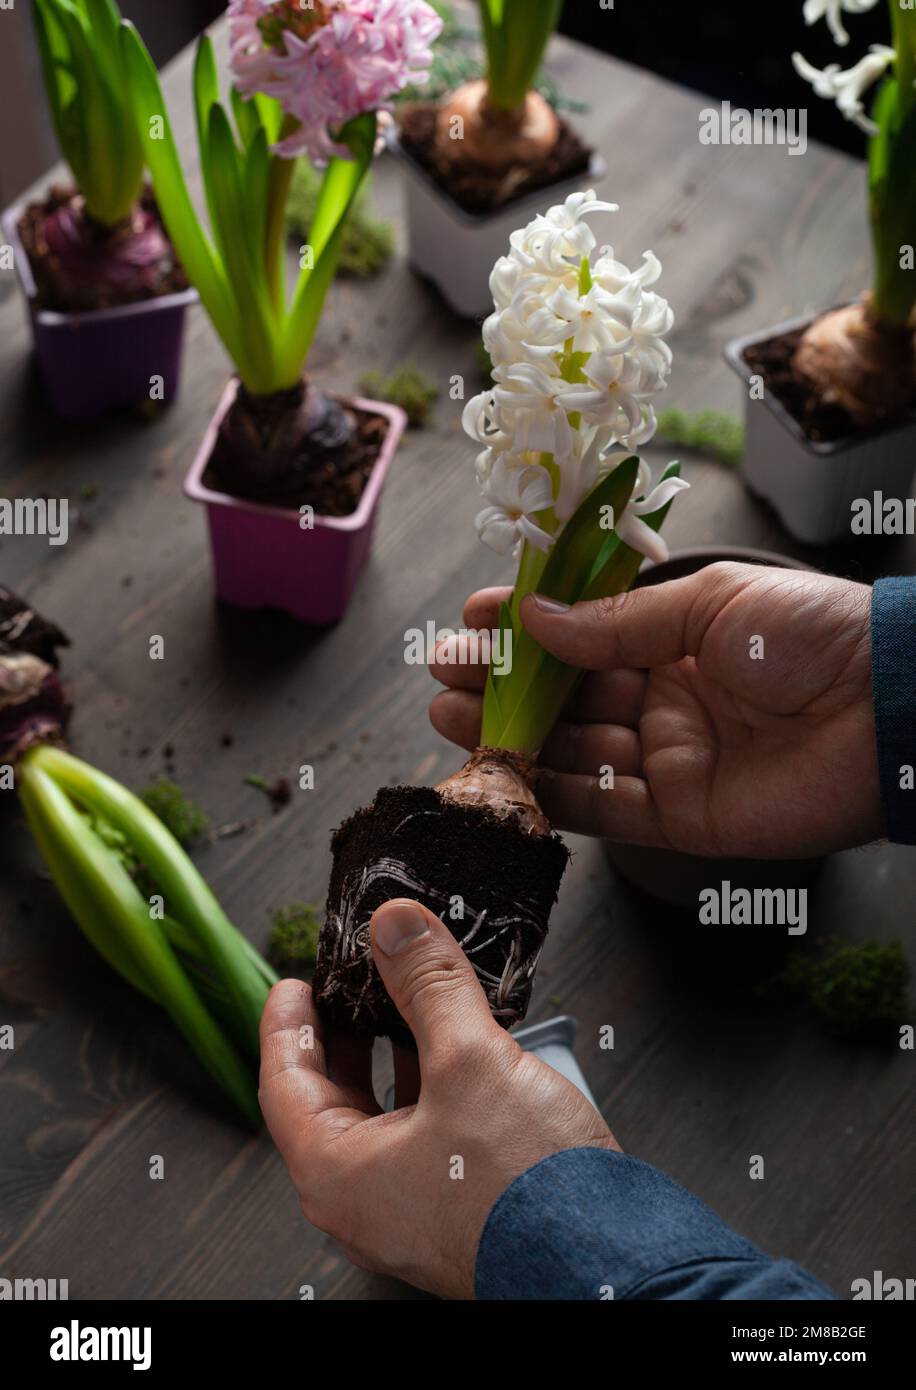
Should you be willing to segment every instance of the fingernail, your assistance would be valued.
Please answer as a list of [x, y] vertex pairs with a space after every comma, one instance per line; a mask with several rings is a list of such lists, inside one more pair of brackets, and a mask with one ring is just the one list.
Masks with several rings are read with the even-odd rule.
[[537, 608], [543, 612], [552, 615], [559, 615], [567, 613], [570, 609], [571, 605], [549, 598], [537, 593], [530, 595]]
[[389, 957], [394, 956], [413, 942], [430, 933], [426, 917], [417, 904], [408, 900], [396, 900], [384, 905], [375, 912], [373, 919], [373, 932], [375, 941], [381, 951]]

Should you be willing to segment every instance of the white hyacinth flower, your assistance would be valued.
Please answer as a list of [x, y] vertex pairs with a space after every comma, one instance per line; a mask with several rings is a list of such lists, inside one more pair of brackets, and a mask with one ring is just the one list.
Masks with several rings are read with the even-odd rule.
[[[652, 398], [666, 385], [672, 358], [666, 338], [674, 323], [668, 302], [651, 289], [661, 274], [661, 264], [650, 250], [633, 271], [605, 248], [594, 257], [598, 240], [585, 218], [618, 209], [589, 192], [575, 194], [511, 235], [509, 254], [496, 262], [490, 279], [495, 311], [484, 323], [483, 338], [493, 364], [494, 387], [467, 403], [463, 419], [465, 431], [482, 447], [475, 467], [486, 506], [478, 518], [478, 533], [489, 546], [505, 554], [523, 540], [546, 552], [600, 480], [653, 436], [656, 424]], [[641, 519], [688, 485], [680, 481], [652, 491], [643, 463], [632, 504], [619, 519], [618, 532], [645, 554], [658, 554], [662, 542]]]
[[885, 45], [872, 45], [868, 54], [853, 67], [844, 71], [835, 62], [822, 70], [816, 68], [797, 52], [792, 55], [795, 68], [801, 77], [810, 83], [818, 96], [834, 100], [841, 113], [870, 135], [878, 134], [878, 126], [865, 113], [862, 97], [886, 71], [896, 58], [895, 50]]
[[842, 47], [849, 43], [849, 36], [843, 25], [842, 16], [843, 11], [852, 14], [865, 13], [874, 7], [878, 0], [805, 0], [803, 13], [806, 23], [810, 26], [826, 17], [828, 25], [836, 43]]
[[642, 376], [638, 362], [624, 353], [604, 354], [594, 353], [584, 368], [587, 383], [571, 388], [566, 399], [572, 409], [582, 413], [590, 423], [610, 425], [617, 438], [624, 438], [642, 424], [642, 412], [637, 396], [641, 394]]
[[502, 455], [493, 464], [483, 488], [488, 505], [478, 514], [476, 524], [480, 539], [491, 548], [502, 554], [510, 553], [520, 540], [529, 542], [542, 550], [550, 549], [553, 538], [536, 523], [536, 513], [549, 509], [554, 504], [551, 479], [546, 469], [536, 464], [513, 465]]
[[657, 563], [667, 560], [669, 553], [667, 545], [661, 535], [646, 524], [643, 518], [667, 505], [676, 495], [690, 486], [686, 481], [677, 477], [666, 479], [650, 490], [651, 476], [647, 465], [641, 461], [638, 477], [633, 496], [636, 500], [630, 502], [623, 514], [616, 522], [615, 529], [622, 542]]

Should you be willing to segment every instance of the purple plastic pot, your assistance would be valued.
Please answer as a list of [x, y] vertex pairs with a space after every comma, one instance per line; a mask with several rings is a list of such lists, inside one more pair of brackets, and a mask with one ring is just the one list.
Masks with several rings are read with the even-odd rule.
[[347, 398], [349, 406], [384, 417], [390, 424], [386, 438], [355, 512], [343, 518], [315, 515], [312, 528], [303, 529], [299, 510], [258, 503], [209, 489], [203, 480], [222, 420], [234, 401], [239, 384], [235, 378], [227, 387], [185, 481], [184, 491], [191, 500], [206, 504], [217, 595], [228, 604], [250, 610], [268, 607], [285, 611], [303, 623], [328, 624], [339, 620], [346, 610], [369, 551], [383, 485], [408, 419], [403, 410], [390, 404], [358, 398]]
[[162, 378], [161, 399], [170, 402], [178, 390], [186, 308], [199, 298], [193, 289], [124, 306], [84, 313], [60, 313], [41, 309], [37, 303], [37, 291], [29, 259], [17, 230], [25, 206], [22, 202], [7, 210], [1, 221], [5, 241], [13, 250], [15, 265], [27, 302], [36, 353], [49, 400], [57, 414], [72, 420], [89, 420], [111, 409], [150, 400], [152, 377]]

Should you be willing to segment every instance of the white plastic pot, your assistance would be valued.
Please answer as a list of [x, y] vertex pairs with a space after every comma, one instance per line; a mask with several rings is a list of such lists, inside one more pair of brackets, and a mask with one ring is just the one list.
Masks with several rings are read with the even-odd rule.
[[507, 253], [512, 232], [526, 225], [540, 212], [563, 201], [570, 193], [593, 186], [605, 176], [606, 166], [600, 155], [594, 154], [588, 171], [527, 195], [490, 214], [471, 214], [455, 203], [401, 145], [396, 128], [388, 133], [388, 146], [404, 167], [410, 265], [421, 275], [432, 281], [453, 310], [464, 317], [483, 318], [492, 312], [493, 302], [488, 283], [495, 261]]
[[792, 536], [809, 544], [826, 544], [850, 538], [854, 502], [880, 491], [886, 499], [909, 499], [916, 465], [916, 419], [837, 441], [815, 442], [808, 440], [798, 422], [770, 392], [762, 400], [750, 397], [750, 379], [754, 374], [744, 355], [752, 347], [806, 326], [812, 319], [799, 318], [733, 341], [725, 347], [725, 358], [747, 387], [745, 398], [746, 443], [742, 471], [748, 489], [771, 504]]

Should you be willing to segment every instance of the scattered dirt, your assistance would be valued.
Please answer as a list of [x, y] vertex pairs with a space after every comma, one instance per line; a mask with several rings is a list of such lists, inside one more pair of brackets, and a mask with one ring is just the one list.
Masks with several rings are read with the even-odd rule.
[[495, 211], [529, 194], [552, 186], [588, 170], [592, 153], [567, 121], [560, 119], [560, 137], [555, 147], [541, 164], [534, 166], [517, 166], [502, 170], [469, 161], [458, 166], [443, 157], [435, 139], [439, 107], [437, 103], [419, 102], [407, 105], [399, 114], [400, 139], [404, 149], [463, 210], [480, 215]]

